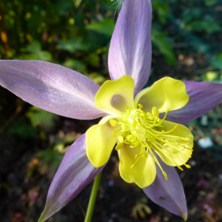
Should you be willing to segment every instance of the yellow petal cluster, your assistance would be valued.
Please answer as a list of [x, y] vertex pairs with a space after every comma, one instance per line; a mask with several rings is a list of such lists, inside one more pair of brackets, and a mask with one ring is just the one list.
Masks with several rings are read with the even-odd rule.
[[126, 75], [116, 80], [109, 80], [104, 83], [96, 94], [95, 102], [98, 107], [108, 114], [101, 119], [100, 123], [89, 128], [86, 134], [86, 147], [87, 155], [91, 163], [96, 167], [102, 167], [108, 160], [114, 147], [117, 150], [120, 162], [119, 169], [121, 177], [128, 183], [136, 183], [139, 187], [143, 188], [152, 184], [156, 177], [157, 167], [161, 169], [163, 175], [167, 180], [167, 175], [161, 165], [161, 161], [165, 162], [167, 165], [181, 168], [182, 165], [189, 167], [187, 163], [192, 154], [193, 148], [193, 137], [191, 132], [186, 126], [172, 122], [167, 121], [167, 116], [170, 111], [176, 110], [185, 106], [189, 100], [186, 90], [185, 84], [181, 81], [168, 77], [163, 78], [156, 82], [150, 87], [143, 90], [134, 98], [134, 83], [132, 78]]

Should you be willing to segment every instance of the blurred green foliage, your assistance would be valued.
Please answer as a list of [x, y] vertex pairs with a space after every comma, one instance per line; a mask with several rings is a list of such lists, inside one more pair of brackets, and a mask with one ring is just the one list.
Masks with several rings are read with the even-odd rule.
[[109, 41], [114, 25], [113, 15], [115, 8], [111, 2], [107, 1], [100, 2], [96, 1], [70, 0], [42, 1], [13, 0], [11, 1], [1, 1], [0, 6], [1, 43], [0, 46], [0, 58], [38, 59], [57, 62], [84, 73], [90, 73], [89, 69], [95, 72], [101, 72], [101, 63], [105, 62], [104, 51], [106, 54]]
[[[84, 73], [96, 72], [105, 75], [107, 74], [106, 63], [106, 59], [109, 42], [114, 26], [114, 21], [118, 11], [117, 6], [117, 2], [108, 0], [97, 1], [93, 0], [88, 1], [84, 0], [54, 0], [44, 1], [13, 0], [9, 1], [1, 1], [0, 6], [0, 21], [1, 33], [0, 58], [40, 59], [44, 60], [57, 62]], [[201, 53], [209, 58], [209, 66], [213, 69], [221, 69], [222, 65], [221, 52], [222, 48], [217, 45], [222, 39], [221, 35], [222, 19], [222, 4], [220, 0], [205, 0], [189, 1], [181, 0], [179, 3], [175, 0], [163, 1], [165, 0], [153, 0], [153, 23], [152, 38], [155, 54], [154, 56], [163, 57], [168, 65], [175, 65], [181, 52], [190, 53]]]
[[58, 116], [54, 115], [53, 114], [40, 109], [36, 107], [32, 107], [27, 111], [26, 115], [30, 121], [33, 127], [41, 127], [47, 129], [49, 129], [53, 127], [55, 125], [53, 124], [58, 118]]

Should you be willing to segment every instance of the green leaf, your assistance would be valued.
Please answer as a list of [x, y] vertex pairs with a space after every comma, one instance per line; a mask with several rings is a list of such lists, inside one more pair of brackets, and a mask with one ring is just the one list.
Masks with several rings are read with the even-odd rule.
[[86, 26], [86, 29], [91, 30], [97, 32], [101, 34], [103, 34], [109, 37], [111, 36], [114, 29], [114, 23], [113, 19], [104, 19], [100, 21], [97, 21], [93, 22]]
[[172, 46], [169, 41], [166, 37], [167, 35], [164, 33], [156, 29], [153, 29], [152, 34], [152, 40], [155, 45], [156, 45], [160, 52], [161, 53], [162, 53], [168, 63], [172, 65], [176, 63], [176, 58], [174, 54], [174, 52]]
[[46, 129], [50, 129], [54, 124], [55, 121], [58, 117], [55, 115], [51, 113], [45, 111], [33, 106], [33, 107], [30, 108], [26, 115], [29, 119], [30, 120], [33, 127], [38, 127], [38, 126], [42, 127]]
[[219, 31], [221, 30], [219, 29], [221, 29], [219, 24], [210, 16], [205, 16], [204, 18], [200, 20], [192, 21], [191, 22], [189, 25], [190, 25], [190, 30], [196, 31], [209, 33], [213, 33]]
[[85, 63], [79, 60], [73, 59], [66, 59], [63, 64], [65, 67], [68, 67], [75, 70], [79, 70], [77, 71], [84, 74], [87, 72], [87, 68]]
[[158, 17], [160, 21], [162, 24], [166, 24], [167, 20], [171, 15], [170, 9], [169, 7], [169, 3], [167, 2], [165, 2], [161, 0], [156, 0], [152, 2], [153, 8], [158, 15]]
[[206, 0], [204, 1], [206, 6], [211, 7], [215, 5], [216, 4], [216, 0]]
[[57, 150], [50, 148], [47, 149], [43, 151], [40, 151], [38, 154], [39, 159], [40, 158], [42, 166], [43, 165], [50, 165], [55, 168], [57, 168], [62, 159], [62, 157], [61, 152], [60, 154]]
[[104, 82], [106, 79], [104, 76], [99, 73], [93, 72], [94, 73], [90, 73], [88, 76], [88, 77], [98, 84], [101, 85], [103, 82], [104, 84]]
[[78, 8], [82, 2], [82, 0], [72, 0], [76, 8]]
[[33, 59], [44, 60], [51, 61], [52, 60], [52, 56], [50, 52], [42, 50], [41, 48], [41, 44], [37, 41], [34, 41], [32, 42], [25, 47], [22, 51], [25, 52], [19, 57], [22, 59]]
[[218, 54], [212, 58], [211, 63], [214, 67], [218, 69], [222, 69], [222, 53], [220, 53]]
[[28, 121], [25, 117], [21, 117], [17, 119], [16, 120], [12, 125], [11, 125], [9, 129], [9, 133], [13, 134], [14, 135], [18, 136], [25, 139], [34, 139], [36, 137], [37, 133], [36, 129], [32, 127]]
[[57, 49], [62, 50], [69, 51], [67, 52], [73, 53], [77, 51], [87, 51], [88, 49], [88, 44], [84, 43], [80, 40], [76, 38], [71, 38], [67, 40], [63, 40], [59, 41], [56, 47]]
[[222, 82], [222, 72], [216, 71], [207, 71], [203, 76], [203, 81], [214, 82]]
[[98, 54], [94, 53], [89, 54], [86, 58], [85, 61], [86, 62], [88, 62], [86, 63], [94, 67], [99, 67], [100, 63], [100, 59]]

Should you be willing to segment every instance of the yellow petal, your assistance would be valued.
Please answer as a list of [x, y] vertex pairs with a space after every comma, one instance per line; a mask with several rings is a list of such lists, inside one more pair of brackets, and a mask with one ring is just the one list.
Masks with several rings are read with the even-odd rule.
[[185, 164], [191, 157], [193, 150], [193, 136], [189, 129], [186, 126], [179, 124], [167, 121], [164, 121], [163, 124], [165, 131], [169, 131], [170, 133], [166, 136], [165, 143], [160, 147], [154, 149], [154, 150], [165, 163], [170, 166], [181, 166]]
[[120, 175], [126, 182], [130, 183], [134, 182], [136, 184], [141, 188], [144, 188], [149, 185], [152, 184], [156, 176], [156, 167], [153, 159], [151, 155], [149, 154], [140, 155], [140, 148], [131, 148], [126, 145], [121, 145], [121, 148], [118, 149], [118, 153], [120, 161], [119, 166]]
[[110, 122], [107, 122], [103, 124], [98, 124], [94, 125], [87, 130], [86, 135], [86, 153], [88, 158], [92, 164], [92, 165], [96, 167], [100, 167], [104, 165], [108, 160], [112, 151], [113, 148], [116, 142], [116, 138], [113, 135], [115, 128], [111, 127], [109, 123]]
[[95, 102], [96, 106], [102, 109], [111, 114], [119, 114], [124, 111], [128, 108], [130, 108], [134, 106], [134, 83], [133, 79], [129, 76], [126, 75], [116, 80], [107, 80], [100, 88], [97, 93], [95, 97]]
[[152, 107], [157, 107], [160, 113], [176, 110], [181, 108], [185, 106], [189, 100], [189, 96], [186, 91], [186, 87], [184, 83], [182, 81], [178, 80], [169, 77], [165, 77], [155, 82], [152, 86], [141, 91], [136, 97], [136, 103], [138, 104], [142, 104], [143, 106], [144, 111], [148, 112], [152, 110]]

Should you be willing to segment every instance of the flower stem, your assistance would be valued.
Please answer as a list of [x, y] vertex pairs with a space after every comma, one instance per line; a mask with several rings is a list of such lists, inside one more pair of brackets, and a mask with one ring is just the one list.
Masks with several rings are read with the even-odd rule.
[[88, 205], [86, 214], [84, 222], [91, 222], [91, 219], [93, 214], [96, 198], [99, 186], [102, 173], [101, 171], [95, 178], [94, 180], [92, 189]]

